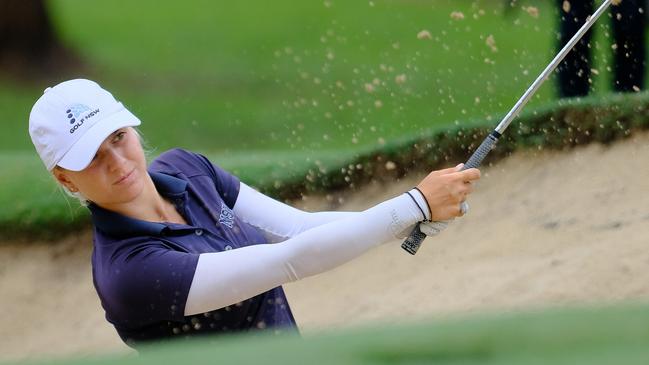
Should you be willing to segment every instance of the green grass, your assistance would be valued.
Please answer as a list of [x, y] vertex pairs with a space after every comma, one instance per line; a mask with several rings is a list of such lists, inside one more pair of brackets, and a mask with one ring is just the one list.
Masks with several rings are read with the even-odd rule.
[[[335, 2], [329, 7], [320, 2], [273, 1], [212, 2], [195, 0], [182, 3], [145, 1], [99, 1], [61, 0], [50, 4], [62, 36], [94, 66], [93, 75], [144, 120], [143, 130], [154, 145], [164, 149], [180, 145], [208, 151], [235, 151], [248, 149], [292, 150], [302, 153], [314, 150], [348, 148], [357, 145], [376, 145], [378, 138], [389, 139], [404, 132], [476, 117], [496, 116], [507, 109], [549, 60], [553, 52], [554, 13], [549, 6], [542, 7], [541, 16], [536, 20], [522, 11], [511, 18], [504, 18], [498, 1], [438, 1], [433, 4], [396, 1], [376, 1], [373, 7], [366, 2]], [[30, 105], [44, 87], [20, 92], [25, 96], [17, 100], [8, 99], [0, 117], [23, 125]], [[29, 143], [21, 129], [0, 136], [2, 149], [26, 149]], [[494, 35], [499, 51], [494, 53], [486, 46], [484, 37]], [[462, 10], [468, 17], [461, 21], [451, 20], [449, 13]], [[540, 91], [538, 102], [552, 97], [552, 86]], [[368, 93], [364, 85], [376, 79], [381, 83], [373, 93]], [[428, 29], [435, 39], [418, 40], [417, 32]], [[402, 73], [407, 81], [399, 85], [394, 79]], [[472, 19], [478, 8], [485, 10], [485, 15]], [[13, 85], [0, 95], [16, 93]], [[382, 102], [382, 108], [374, 107], [377, 100]], [[496, 64], [484, 63], [488, 57]]]
[[[314, 162], [331, 169], [410, 136], [427, 134], [431, 129], [461, 126], [479, 119], [493, 125], [508, 110], [555, 53], [555, 10], [549, 2], [537, 3], [541, 15], [536, 19], [522, 10], [505, 17], [501, 0], [441, 0], [433, 2], [395, 1], [317, 1], [313, 2], [245, 0], [241, 2], [194, 0], [184, 2], [60, 0], [48, 3], [63, 39], [86, 59], [90, 69], [58, 78], [87, 77], [98, 80], [143, 120], [142, 132], [157, 153], [178, 146], [204, 153], [254, 186], [275, 186], [303, 178]], [[26, 123], [31, 105], [49, 83], [15, 84], [0, 78], [0, 118], [6, 127], [0, 135], [0, 156], [10, 167], [0, 174], [0, 200], [7, 208], [0, 217], [3, 236], [33, 228], [42, 232], [65, 223], [76, 225], [85, 214], [67, 205], [49, 179], [40, 173], [27, 132]], [[608, 74], [605, 70], [610, 45], [602, 30], [608, 25], [602, 20], [595, 43], [597, 67], [602, 76], [595, 79], [595, 95], [603, 95], [607, 91]], [[549, 81], [526, 108], [543, 106], [554, 98], [554, 87]], [[495, 39], [498, 50], [494, 53], [485, 42], [490, 34]], [[454, 20], [449, 16], [455, 10], [465, 14], [464, 20]], [[428, 30], [433, 39], [417, 39], [418, 32]], [[396, 81], [399, 75], [406, 75], [403, 84]], [[367, 83], [375, 85], [372, 92], [367, 91]]]
[[427, 320], [396, 326], [376, 325], [368, 328], [352, 329], [302, 338], [295, 336], [232, 336], [192, 342], [181, 341], [148, 348], [138, 356], [107, 356], [75, 360], [40, 362], [33, 364], [151, 364], [174, 363], [209, 364], [217, 363], [238, 364], [347, 364], [351, 365], [372, 364], [510, 364], [515, 365], [550, 364], [646, 364], [649, 359], [649, 306], [645, 304], [626, 304], [613, 307], [587, 307], [525, 313], [475, 316], [451, 320], [435, 321]]

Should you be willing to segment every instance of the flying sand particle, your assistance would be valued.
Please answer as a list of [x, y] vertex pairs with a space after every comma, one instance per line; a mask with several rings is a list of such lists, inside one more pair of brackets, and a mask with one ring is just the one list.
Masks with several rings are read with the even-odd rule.
[[427, 30], [421, 30], [417, 35], [417, 39], [421, 39], [419, 40], [426, 39], [432, 39], [432, 37], [431, 33]]
[[522, 9], [528, 13], [528, 14], [534, 18], [538, 18], [539, 16], [539, 11], [537, 7], [531, 6], [527, 6], [529, 7], [523, 7]]
[[565, 0], [564, 2], [563, 0], [562, 8], [565, 13], [569, 13], [571, 9], [571, 5], [569, 1]]
[[486, 45], [490, 47], [492, 51], [493, 52], [497, 52], [498, 50], [496, 46], [496, 44], [495, 39], [493, 35], [489, 35], [486, 39], [485, 41]]
[[461, 12], [457, 11], [453, 11], [450, 15], [453, 20], [461, 20], [465, 18], [464, 14]]

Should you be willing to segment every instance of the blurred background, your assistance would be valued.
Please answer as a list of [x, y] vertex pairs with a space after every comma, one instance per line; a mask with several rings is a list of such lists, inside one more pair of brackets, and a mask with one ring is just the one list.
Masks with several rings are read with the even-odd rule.
[[[154, 155], [173, 147], [189, 148], [205, 154], [252, 185], [271, 184], [302, 176], [309, 167], [342, 164], [364, 151], [376, 149], [396, 139], [415, 136], [439, 126], [486, 120], [496, 124], [556, 53], [560, 10], [550, 1], [503, 1], [499, 0], [373, 1], [215, 1], [159, 2], [153, 1], [1, 0], [0, 9], [0, 118], [6, 127], [0, 135], [0, 160], [5, 168], [0, 173], [0, 192], [0, 203], [7, 208], [0, 215], [4, 232], [75, 221], [86, 212], [69, 208], [36, 157], [26, 129], [30, 108], [46, 87], [71, 78], [91, 78], [109, 90], [144, 122], [141, 129]], [[610, 21], [601, 20], [590, 47], [594, 50], [593, 93], [607, 93], [610, 82]], [[531, 109], [555, 98], [557, 88], [548, 81], [526, 108]]]

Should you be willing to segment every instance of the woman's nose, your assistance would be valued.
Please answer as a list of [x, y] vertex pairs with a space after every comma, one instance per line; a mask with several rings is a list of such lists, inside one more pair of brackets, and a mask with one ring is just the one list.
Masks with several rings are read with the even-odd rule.
[[126, 159], [124, 157], [120, 152], [115, 149], [110, 149], [107, 154], [108, 160], [108, 166], [110, 171], [114, 171], [119, 170], [121, 169]]

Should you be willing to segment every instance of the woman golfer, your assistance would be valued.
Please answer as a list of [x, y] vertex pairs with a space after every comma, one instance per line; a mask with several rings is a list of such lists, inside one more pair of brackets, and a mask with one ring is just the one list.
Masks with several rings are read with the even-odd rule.
[[[295, 330], [296, 325], [281, 285], [329, 270], [358, 256], [373, 247], [406, 235], [417, 222], [449, 220], [461, 215], [460, 205], [472, 190], [471, 182], [478, 180], [481, 174], [475, 168], [460, 172], [458, 167], [432, 172], [415, 189], [361, 212], [331, 212], [307, 213], [283, 204], [257, 192], [197, 153], [179, 149], [164, 152], [147, 167], [138, 132], [133, 128], [141, 122], [108, 92], [93, 81], [78, 79], [64, 82], [46, 90], [34, 105], [30, 115], [29, 132], [38, 153], [46, 167], [66, 190], [86, 203], [91, 213], [94, 227], [92, 266], [94, 284], [109, 322], [113, 324], [122, 339], [131, 346], [154, 340], [252, 329]], [[425, 223], [425, 233], [436, 235], [445, 225]]]

